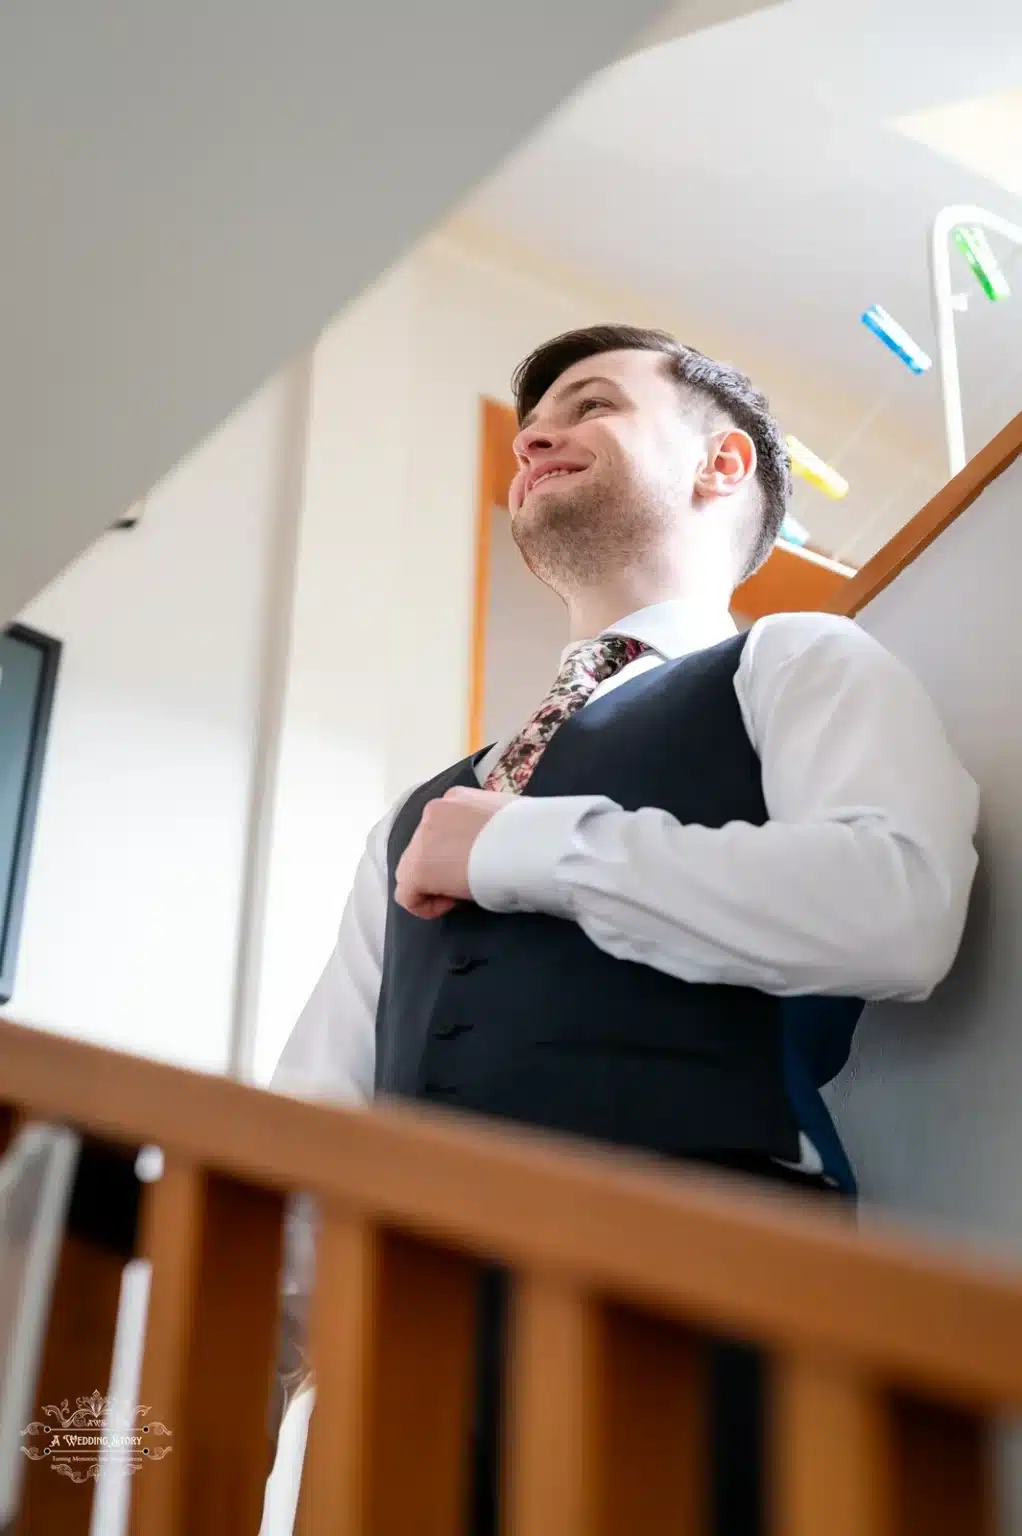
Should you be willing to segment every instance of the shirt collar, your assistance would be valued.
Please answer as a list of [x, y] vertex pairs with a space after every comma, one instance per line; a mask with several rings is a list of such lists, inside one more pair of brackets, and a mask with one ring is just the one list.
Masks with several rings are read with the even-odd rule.
[[[700, 607], [684, 599], [670, 599], [644, 608], [626, 616], [602, 631], [602, 635], [622, 635], [642, 642], [666, 660], [674, 659], [712, 646], [735, 635], [738, 629], [728, 611]], [[577, 645], [577, 640], [562, 653], [562, 663]]]

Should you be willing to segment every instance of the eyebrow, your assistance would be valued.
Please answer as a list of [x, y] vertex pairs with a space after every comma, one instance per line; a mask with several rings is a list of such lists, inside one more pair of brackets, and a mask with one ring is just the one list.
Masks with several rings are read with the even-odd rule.
[[[595, 385], [609, 386], [617, 391], [620, 387], [612, 380], [604, 376], [589, 376], [566, 385], [555, 395], [555, 400], [559, 403], [574, 396], [590, 386]], [[530, 426], [535, 418], [537, 408], [533, 407], [522, 420], [519, 430], [524, 431]]]

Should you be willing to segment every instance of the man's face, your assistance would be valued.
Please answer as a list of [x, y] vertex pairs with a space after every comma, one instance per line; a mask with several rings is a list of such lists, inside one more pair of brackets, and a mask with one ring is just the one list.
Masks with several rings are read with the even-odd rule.
[[695, 471], [706, 439], [686, 417], [683, 397], [667, 373], [663, 354], [648, 351], [624, 350], [597, 355], [573, 365], [556, 380], [527, 419], [514, 442], [519, 468], [508, 494], [514, 538], [531, 570], [558, 591], [580, 581], [595, 581], [639, 560], [657, 559], [658, 547], [677, 535], [680, 516], [691, 506]]

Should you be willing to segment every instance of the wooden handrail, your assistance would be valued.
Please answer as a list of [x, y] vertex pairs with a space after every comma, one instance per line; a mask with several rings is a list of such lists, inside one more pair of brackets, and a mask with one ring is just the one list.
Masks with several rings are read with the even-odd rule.
[[619, 1294], [710, 1324], [728, 1323], [779, 1343], [837, 1350], [864, 1367], [884, 1367], [908, 1383], [952, 1388], [986, 1404], [1022, 1400], [1022, 1290], [1018, 1268], [984, 1259], [946, 1258], [938, 1246], [873, 1224], [865, 1231], [811, 1207], [793, 1214], [789, 1196], [758, 1192], [752, 1199], [725, 1175], [682, 1172], [651, 1157], [581, 1147], [575, 1140], [519, 1130], [512, 1134], [462, 1114], [388, 1105], [370, 1112], [315, 1105], [222, 1079], [47, 1035], [0, 1020], [0, 1096], [26, 1115], [62, 1123], [129, 1146], [157, 1143], [169, 1157], [278, 1192], [305, 1190], [326, 1201], [452, 1244], [475, 1255], [582, 1276], [608, 1294]]
[[[257, 1529], [285, 1194], [301, 1190], [317, 1197], [321, 1221], [309, 1345], [317, 1380], [298, 1536], [453, 1532], [464, 1506], [477, 1266], [496, 1262], [517, 1274], [509, 1426], [509, 1536], [588, 1536], [627, 1529], [657, 1536], [680, 1528], [667, 1514], [681, 1501], [694, 1534], [706, 1487], [702, 1334], [731, 1332], [768, 1346], [778, 1364], [775, 1414], [777, 1536], [880, 1536], [889, 1530], [932, 1530], [951, 1478], [963, 1515], [939, 1528], [960, 1536], [989, 1536], [990, 1415], [1022, 1405], [1022, 1275], [1008, 1264], [947, 1253], [872, 1223], [867, 1230], [791, 1196], [747, 1192], [725, 1175], [684, 1173], [661, 1161], [408, 1106], [340, 1111], [0, 1022], [0, 1100], [23, 1118], [45, 1118], [128, 1148], [154, 1143], [164, 1149], [166, 1171], [145, 1197], [140, 1252], [154, 1267], [141, 1393], [174, 1429], [175, 1457], [132, 1481], [137, 1515], [147, 1536], [211, 1536]], [[97, 1385], [73, 1380], [97, 1347], [91, 1286], [107, 1310], [101, 1338], [110, 1345], [116, 1275], [79, 1268], [59, 1293], [51, 1329], [67, 1351], [49, 1375], [65, 1396]], [[63, 1536], [88, 1529], [88, 1503], [38, 1498], [47, 1469], [35, 1465], [32, 1510], [58, 1509]]]
[[772, 613], [802, 611], [825, 611], [840, 600], [854, 574], [852, 569], [813, 552], [778, 541], [768, 558], [758, 570], [734, 591], [731, 610], [735, 617], [750, 622]]
[[829, 606], [831, 611], [853, 617], [878, 595], [976, 500], [985, 488], [1022, 454], [1022, 417], [1021, 413], [1015, 417], [901, 529], [834, 596]]

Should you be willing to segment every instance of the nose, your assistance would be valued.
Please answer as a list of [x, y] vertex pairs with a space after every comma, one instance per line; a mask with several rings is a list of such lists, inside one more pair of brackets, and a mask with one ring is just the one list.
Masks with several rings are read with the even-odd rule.
[[551, 452], [556, 446], [559, 438], [564, 435], [538, 423], [533, 423], [519, 432], [514, 440], [513, 449], [516, 459], [522, 464], [527, 464], [538, 454]]

